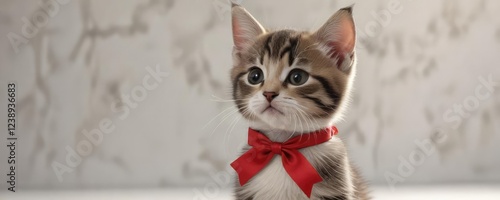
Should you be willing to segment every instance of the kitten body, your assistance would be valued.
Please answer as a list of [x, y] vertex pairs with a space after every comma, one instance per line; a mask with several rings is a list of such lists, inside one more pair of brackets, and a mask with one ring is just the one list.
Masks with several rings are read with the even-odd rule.
[[[283, 142], [295, 136], [302, 135], [332, 126], [339, 119], [347, 101], [355, 72], [356, 58], [354, 49], [355, 43], [355, 30], [351, 8], [343, 8], [333, 15], [320, 29], [313, 33], [302, 31], [289, 30], [267, 31], [241, 6], [233, 5], [232, 12], [233, 38], [235, 45], [233, 52], [234, 65], [231, 72], [231, 77], [233, 84], [233, 97], [240, 112], [250, 123], [250, 127], [264, 134], [273, 142]], [[361, 200], [368, 199], [366, 186], [348, 159], [345, 146], [339, 137], [334, 137], [330, 141], [310, 147], [299, 149], [324, 180], [314, 185], [311, 196], [309, 199], [287, 173], [283, 167], [280, 156], [275, 156], [270, 163], [247, 183], [241, 187], [236, 180], [235, 197], [239, 200], [299, 200], [303, 199], [326, 200]], [[247, 146], [242, 151], [246, 151], [251, 147]]]

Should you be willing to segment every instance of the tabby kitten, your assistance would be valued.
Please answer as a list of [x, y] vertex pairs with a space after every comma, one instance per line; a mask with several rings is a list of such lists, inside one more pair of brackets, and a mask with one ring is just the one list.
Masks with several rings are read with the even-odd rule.
[[[233, 83], [233, 97], [240, 112], [250, 123], [250, 128], [261, 132], [274, 142], [283, 142], [295, 136], [331, 127], [342, 114], [355, 72], [356, 59], [355, 52], [356, 33], [351, 7], [343, 8], [337, 12], [316, 32], [289, 30], [268, 31], [240, 5], [232, 5], [232, 26], [234, 45], [233, 54], [234, 66], [231, 72], [231, 79]], [[365, 184], [350, 163], [343, 143], [337, 136], [327, 142], [314, 146], [301, 149], [300, 151], [314, 167], [324, 181], [314, 185], [310, 199], [306, 196], [287, 174], [282, 165], [280, 156], [274, 156], [271, 162], [245, 185], [236, 184], [235, 196], [240, 200], [299, 200], [303, 199], [326, 200], [363, 200], [368, 198]], [[251, 147], [246, 146], [244, 152]]]

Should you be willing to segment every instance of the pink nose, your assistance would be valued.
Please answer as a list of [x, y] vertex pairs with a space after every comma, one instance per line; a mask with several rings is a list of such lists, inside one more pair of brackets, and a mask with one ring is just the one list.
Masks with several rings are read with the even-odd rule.
[[266, 98], [269, 103], [277, 96], [279, 95], [278, 93], [274, 92], [263, 92], [263, 94]]

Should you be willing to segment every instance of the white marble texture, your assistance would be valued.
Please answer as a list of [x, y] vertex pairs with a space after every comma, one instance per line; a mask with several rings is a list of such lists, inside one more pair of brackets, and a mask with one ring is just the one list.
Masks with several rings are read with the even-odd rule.
[[[39, 31], [15, 52], [7, 36], [11, 32], [22, 35], [23, 17], [30, 18], [42, 11], [37, 0], [3, 1], [0, 5], [0, 125], [4, 130], [7, 82], [14, 81], [18, 84], [18, 117], [20, 140], [18, 154], [18, 187], [22, 189], [68, 189], [135, 188], [193, 186], [213, 182], [211, 175], [227, 171], [227, 163], [236, 157], [238, 147], [246, 140], [246, 124], [233, 110], [225, 110], [233, 106], [229, 99], [229, 74], [232, 43], [228, 10], [221, 6], [230, 6], [223, 0], [105, 0], [71, 0], [60, 8]], [[399, 1], [401, 12], [391, 15], [389, 22], [370, 37], [366, 30], [377, 20], [370, 12], [388, 9], [389, 0], [354, 1], [320, 0], [248, 0], [241, 3], [267, 27], [310, 29], [317, 28], [338, 8], [356, 3], [354, 11], [359, 35], [358, 50], [358, 73], [352, 103], [344, 121], [338, 125], [341, 135], [349, 146], [351, 157], [371, 183], [386, 185], [385, 172], [398, 173], [399, 157], [407, 158], [417, 148], [414, 141], [433, 137], [439, 128], [452, 126], [442, 116], [448, 109], [472, 96], [480, 82], [477, 77], [491, 77], [500, 82], [500, 2], [493, 0], [445, 0]], [[404, 179], [404, 183], [451, 183], [455, 182], [490, 183], [500, 181], [500, 91], [496, 91], [480, 103], [458, 127], [448, 132], [448, 138], [437, 146], [437, 150]], [[74, 147], [85, 138], [81, 131], [95, 129], [104, 118], [112, 120], [115, 127], [71, 173], [64, 174], [62, 182], [58, 180], [51, 166], [55, 162], [65, 163], [66, 147]], [[111, 110], [112, 104], [141, 84], [147, 73], [146, 66], [158, 66], [170, 74], [121, 120], [120, 114]], [[6, 151], [3, 144], [0, 148], [0, 172], [4, 175]], [[0, 188], [4, 189], [5, 181], [0, 181]], [[1, 145], [5, 140], [2, 129]]]

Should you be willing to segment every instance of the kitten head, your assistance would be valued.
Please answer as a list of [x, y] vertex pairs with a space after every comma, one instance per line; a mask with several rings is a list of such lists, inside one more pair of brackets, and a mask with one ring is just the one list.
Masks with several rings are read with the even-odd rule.
[[234, 64], [231, 74], [231, 78], [233, 85], [233, 97], [239, 110], [244, 117], [250, 121], [252, 128], [263, 130], [277, 130], [299, 132], [309, 132], [330, 126], [340, 115], [348, 95], [351, 81], [354, 75], [356, 58], [354, 49], [356, 40], [355, 28], [351, 7], [341, 9], [332, 16], [319, 30], [312, 32], [289, 30], [268, 31], [249, 13], [242, 6], [232, 5], [232, 27], [234, 44], [233, 55]]

